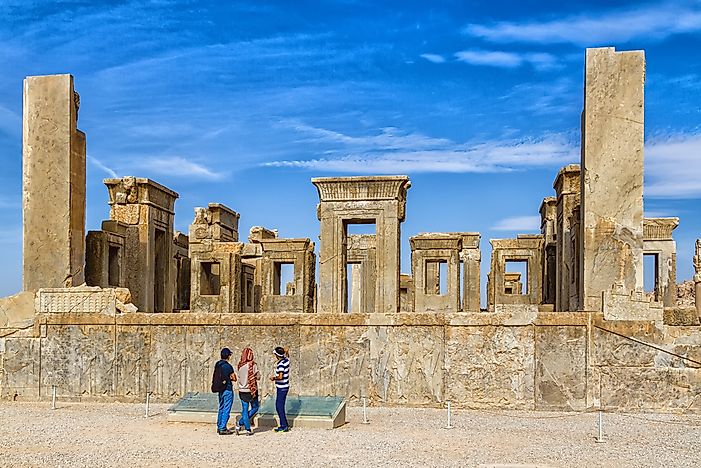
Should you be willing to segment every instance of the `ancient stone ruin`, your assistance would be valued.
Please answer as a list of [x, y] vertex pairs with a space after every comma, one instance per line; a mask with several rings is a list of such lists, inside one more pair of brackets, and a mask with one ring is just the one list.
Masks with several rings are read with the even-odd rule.
[[[269, 350], [282, 343], [291, 349], [293, 392], [303, 395], [333, 395], [355, 400], [367, 397], [372, 404], [439, 406], [449, 399], [455, 407], [583, 410], [593, 408], [658, 411], [701, 411], [701, 239], [696, 244], [695, 306], [677, 304], [675, 228], [679, 218], [643, 218], [643, 136], [645, 63], [642, 51], [616, 52], [612, 47], [586, 50], [581, 162], [554, 173], [553, 192], [543, 191], [540, 234], [491, 240], [486, 307], [480, 307], [481, 235], [465, 220], [464, 232], [426, 232], [410, 237], [411, 274], [400, 274], [401, 224], [412, 213], [406, 197], [411, 185], [408, 176], [312, 178], [318, 193], [319, 247], [309, 238], [281, 238], [275, 229], [254, 227], [245, 241], [239, 237], [239, 213], [216, 201], [196, 210], [188, 233], [174, 231], [176, 192], [147, 178], [131, 177], [105, 179], [111, 209], [100, 230], [85, 233], [85, 136], [77, 127], [79, 99], [70, 75], [28, 77], [24, 84], [23, 190], [24, 226], [23, 292], [0, 300], [0, 398], [46, 399], [54, 385], [64, 398], [139, 400], [148, 392], [158, 399], [173, 400], [191, 391], [206, 391], [219, 348], [252, 346], [264, 367], [272, 366]], [[643, 291], [643, 255], [655, 256], [655, 291]], [[375, 234], [352, 234], [349, 225], [374, 224]]]

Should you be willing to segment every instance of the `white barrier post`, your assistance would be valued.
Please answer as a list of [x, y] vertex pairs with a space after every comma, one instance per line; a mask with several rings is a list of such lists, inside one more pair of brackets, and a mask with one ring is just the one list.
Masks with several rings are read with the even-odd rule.
[[52, 385], [52, 410], [55, 410], [56, 408], [56, 385]]
[[445, 428], [446, 429], [451, 429], [453, 428], [451, 418], [451, 403], [449, 399], [447, 402], [447, 424]]
[[596, 443], [601, 443], [605, 442], [603, 438], [603, 412], [599, 409], [598, 416], [598, 436], [596, 439]]
[[363, 397], [363, 419], [362, 423], [365, 424], [369, 424], [369, 419], [368, 421], [367, 414], [366, 399], [367, 398]]
[[147, 392], [146, 397], [146, 403], [145, 414], [145, 418], [148, 418], [149, 416], [150, 395], [150, 392]]

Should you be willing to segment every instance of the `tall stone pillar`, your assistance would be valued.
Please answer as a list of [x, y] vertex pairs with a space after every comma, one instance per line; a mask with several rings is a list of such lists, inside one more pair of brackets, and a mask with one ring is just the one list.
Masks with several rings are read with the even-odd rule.
[[55, 288], [76, 286], [84, 283], [85, 246], [86, 141], [84, 133], [77, 129], [79, 98], [74, 89], [72, 75], [28, 76], [24, 81], [23, 108], [23, 289], [29, 291], [45, 288]]
[[643, 287], [643, 157], [645, 60], [643, 51], [616, 52], [614, 48], [597, 48], [586, 50], [584, 108], [582, 123], [582, 234], [580, 255], [582, 272], [581, 298], [584, 310], [602, 310], [602, 293], [616, 287], [619, 292], [632, 292]]
[[579, 278], [580, 272], [578, 266], [579, 260], [576, 253], [578, 249], [574, 241], [578, 236], [571, 231], [579, 226], [578, 216], [580, 203], [580, 193], [581, 185], [579, 165], [574, 164], [563, 167], [558, 174], [553, 185], [557, 195], [556, 200], [555, 244], [556, 248], [555, 269], [555, 311], [570, 311], [577, 310], [577, 302]]
[[555, 304], [556, 270], [556, 229], [557, 207], [557, 199], [553, 196], [544, 198], [540, 208], [541, 222], [541, 233], [544, 238], [543, 275], [543, 304]]
[[375, 309], [365, 313], [393, 313], [399, 311], [400, 253], [400, 224], [405, 219], [406, 193], [411, 184], [407, 176], [379, 176], [367, 177], [313, 178], [312, 183], [317, 187], [320, 201], [316, 212], [321, 225], [319, 267], [318, 311], [322, 313], [348, 313], [347, 282], [348, 246], [348, 224], [376, 224], [375, 243], [376, 254], [375, 267]]
[[695, 287], [695, 304], [697, 312], [699, 319], [701, 319], [701, 239], [697, 239], [696, 244], [695, 257], [694, 255], [693, 260], [695, 271], [694, 279]]
[[466, 312], [478, 312], [481, 310], [480, 303], [480, 268], [481, 258], [480, 243], [481, 235], [476, 232], [462, 233], [462, 250], [460, 254], [463, 265], [463, 276], [462, 280], [463, 284], [462, 310]]

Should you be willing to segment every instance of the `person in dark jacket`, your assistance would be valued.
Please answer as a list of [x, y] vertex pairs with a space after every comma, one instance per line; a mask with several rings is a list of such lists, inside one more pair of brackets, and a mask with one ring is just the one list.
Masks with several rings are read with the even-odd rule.
[[233, 402], [233, 390], [232, 381], [237, 380], [233, 366], [228, 362], [232, 354], [231, 350], [225, 347], [221, 350], [220, 355], [221, 359], [215, 365], [213, 381], [213, 386], [217, 385], [219, 404], [217, 422], [217, 431], [219, 435], [229, 435], [235, 433], [226, 427], [228, 423]]

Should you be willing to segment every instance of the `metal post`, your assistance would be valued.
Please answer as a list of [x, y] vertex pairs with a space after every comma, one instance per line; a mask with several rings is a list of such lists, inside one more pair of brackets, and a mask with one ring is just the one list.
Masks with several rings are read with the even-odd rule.
[[369, 421], [367, 417], [367, 411], [366, 400], [367, 400], [364, 396], [363, 399], [363, 419], [362, 423], [365, 424], [369, 424]]
[[52, 385], [52, 404], [51, 409], [54, 410], [56, 409], [56, 385]]
[[451, 403], [449, 399], [447, 402], [447, 424], [445, 428], [446, 429], [452, 429], [453, 427], [451, 421]]
[[598, 436], [596, 439], [596, 443], [601, 443], [605, 442], [603, 438], [603, 412], [599, 409], [598, 416]]
[[150, 395], [150, 392], [147, 392], [146, 397], [146, 403], [145, 414], [145, 418], [148, 418], [149, 416]]

